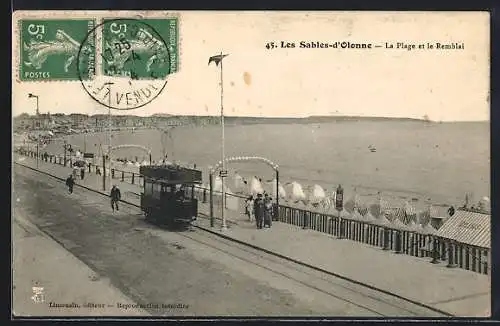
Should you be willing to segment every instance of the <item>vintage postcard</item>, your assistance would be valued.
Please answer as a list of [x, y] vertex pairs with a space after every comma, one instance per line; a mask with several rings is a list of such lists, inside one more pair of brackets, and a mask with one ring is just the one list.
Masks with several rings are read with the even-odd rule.
[[485, 12], [332, 12], [188, 11], [18, 11], [13, 13], [12, 91], [12, 249], [13, 255], [12, 312], [14, 317], [184, 316], [375, 317], [418, 317], [489, 316], [491, 296], [489, 66], [489, 14]]

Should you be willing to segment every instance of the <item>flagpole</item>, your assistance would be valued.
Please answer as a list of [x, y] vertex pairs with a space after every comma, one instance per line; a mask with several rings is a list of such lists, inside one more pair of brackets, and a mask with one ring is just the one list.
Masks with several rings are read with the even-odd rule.
[[227, 229], [225, 214], [225, 188], [224, 184], [225, 168], [225, 131], [224, 120], [223, 97], [223, 59], [222, 61], [223, 55], [221, 51], [220, 72], [220, 79], [221, 83], [220, 87], [221, 103], [221, 116], [222, 138], [222, 168], [223, 174], [221, 175], [222, 185], [222, 214], [221, 212], [222, 218], [222, 231], [228, 230]]

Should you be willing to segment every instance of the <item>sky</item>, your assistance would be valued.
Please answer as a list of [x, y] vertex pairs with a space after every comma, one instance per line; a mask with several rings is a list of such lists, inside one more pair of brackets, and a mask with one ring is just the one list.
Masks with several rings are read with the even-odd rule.
[[[180, 61], [179, 72], [169, 76], [167, 86], [157, 98], [142, 108], [126, 111], [112, 111], [113, 114], [149, 115], [157, 113], [180, 115], [220, 115], [220, 70], [214, 65], [207, 65], [209, 57], [222, 51], [230, 55], [224, 59], [224, 113], [233, 116], [303, 117], [314, 115], [350, 115], [421, 118], [425, 115], [436, 121], [466, 121], [489, 120], [489, 13], [444, 12], [438, 13], [408, 12], [403, 13], [347, 12], [134, 12], [68, 12], [16, 12], [13, 21], [13, 115], [35, 112], [35, 101], [26, 94], [33, 93], [39, 95], [40, 113], [81, 113], [92, 114], [107, 113], [107, 109], [90, 98], [79, 81], [19, 82], [19, 36], [16, 30], [19, 19], [30, 17], [115, 17], [160, 16], [178, 14], [180, 18]], [[297, 48], [300, 41], [369, 43], [383, 45], [375, 49], [315, 49]], [[394, 49], [384, 48], [386, 43], [416, 44], [457, 42], [464, 45], [464, 50]], [[282, 43], [281, 41], [295, 43], [295, 48], [265, 49], [268, 42]]]

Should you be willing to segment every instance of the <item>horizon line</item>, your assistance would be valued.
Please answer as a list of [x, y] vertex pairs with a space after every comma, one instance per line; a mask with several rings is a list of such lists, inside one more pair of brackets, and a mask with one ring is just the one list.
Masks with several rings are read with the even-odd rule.
[[[244, 118], [267, 119], [299, 119], [322, 118], [360, 118], [371, 119], [369, 118], [386, 119], [410, 120], [435, 123], [444, 122], [488, 122], [491, 120], [435, 120], [422, 118], [408, 117], [371, 116], [369, 115], [365, 116], [359, 115], [338, 115], [320, 115], [298, 116], [251, 116], [243, 115], [239, 116], [233, 115], [224, 115], [225, 118]], [[120, 114], [114, 114], [114, 116], [125, 117], [138, 117], [145, 118], [157, 116], [172, 117], [220, 117], [220, 115], [186, 114], [152, 113], [154, 114], [146, 115], [128, 114], [124, 115]], [[108, 116], [104, 113], [100, 114], [95, 114], [79, 113], [75, 112], [71, 113], [61, 113], [57, 112], [50, 115], [59, 115], [68, 116], [77, 114], [90, 117], [95, 116]], [[27, 115], [34, 118], [37, 114], [31, 114], [26, 112], [22, 112], [12, 118], [17, 118], [23, 115]], [[49, 113], [40, 113], [40, 115], [45, 115]]]

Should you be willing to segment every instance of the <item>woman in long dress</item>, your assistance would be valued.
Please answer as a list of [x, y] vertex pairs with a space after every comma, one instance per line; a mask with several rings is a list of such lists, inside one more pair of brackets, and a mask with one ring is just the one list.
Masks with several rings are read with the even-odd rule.
[[247, 199], [246, 204], [247, 214], [249, 218], [249, 221], [252, 222], [255, 220], [255, 215], [254, 217], [255, 212], [254, 207], [254, 201], [253, 196], [251, 196]]

